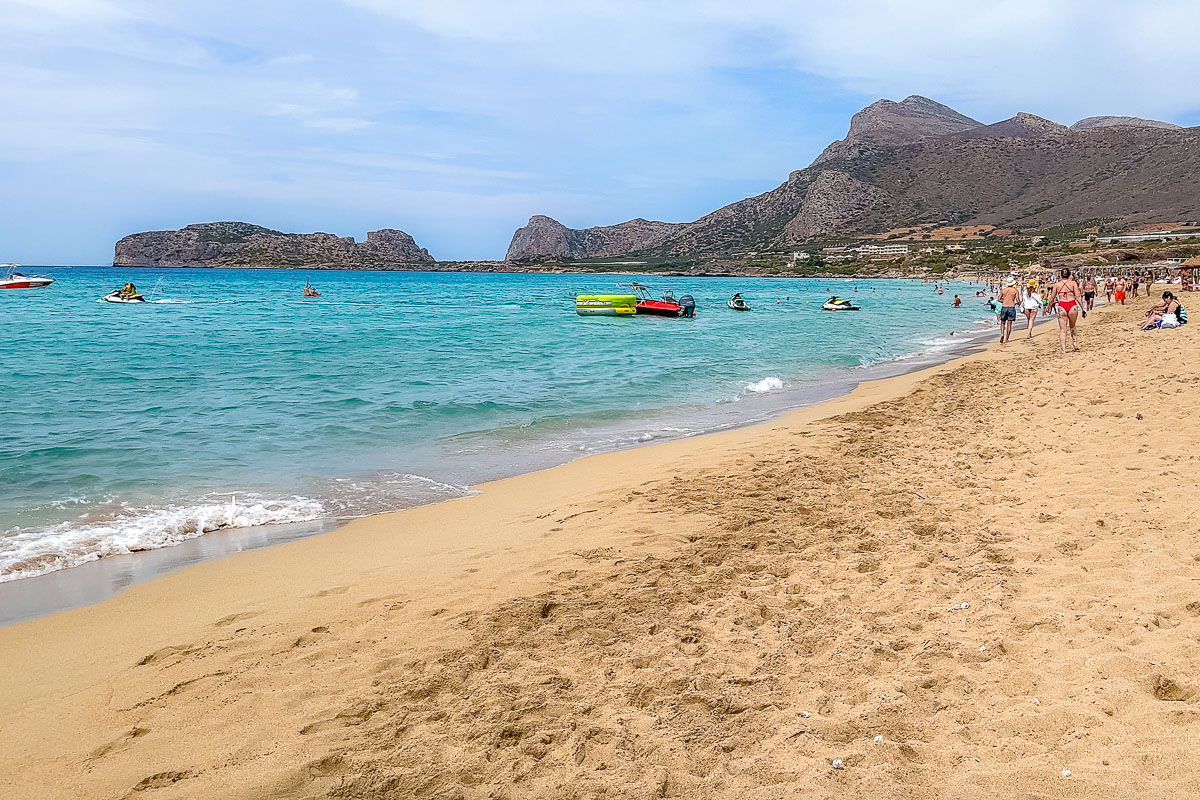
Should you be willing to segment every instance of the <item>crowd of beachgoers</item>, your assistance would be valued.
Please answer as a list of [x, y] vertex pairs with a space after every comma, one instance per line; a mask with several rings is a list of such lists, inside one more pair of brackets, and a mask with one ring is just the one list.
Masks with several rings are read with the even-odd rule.
[[[988, 288], [976, 291], [976, 298], [988, 297], [987, 304], [996, 313], [1001, 344], [1011, 341], [1014, 326], [1019, 316], [1024, 316], [1026, 338], [1032, 338], [1034, 327], [1039, 317], [1055, 316], [1058, 322], [1060, 349], [1065, 355], [1070, 341], [1072, 351], [1079, 349], [1077, 323], [1091, 312], [1102, 293], [1107, 304], [1124, 305], [1137, 298], [1143, 290], [1148, 299], [1156, 281], [1170, 286], [1182, 286], [1183, 279], [1168, 272], [1148, 270], [1093, 275], [1086, 269], [1076, 274], [1066, 267], [1056, 272], [1045, 270], [1025, 272], [1014, 270], [1009, 274], [989, 275], [985, 280]], [[1143, 330], [1178, 328], [1187, 322], [1187, 312], [1173, 290], [1169, 288], [1161, 293], [1160, 302], [1147, 309], [1139, 326]], [[953, 301], [956, 308], [961, 305], [961, 298], [955, 294]]]

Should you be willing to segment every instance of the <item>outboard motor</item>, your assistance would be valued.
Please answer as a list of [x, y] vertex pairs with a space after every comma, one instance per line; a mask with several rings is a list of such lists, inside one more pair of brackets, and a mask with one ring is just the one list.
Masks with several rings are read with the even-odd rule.
[[692, 295], [686, 294], [681, 296], [678, 300], [682, 312], [682, 316], [687, 317], [694, 317], [696, 304]]

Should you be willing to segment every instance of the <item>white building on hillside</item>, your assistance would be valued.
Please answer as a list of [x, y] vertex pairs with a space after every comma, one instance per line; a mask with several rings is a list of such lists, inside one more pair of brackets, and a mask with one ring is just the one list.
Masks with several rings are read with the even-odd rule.
[[910, 250], [909, 245], [905, 244], [886, 244], [884, 245], [863, 245], [856, 248], [860, 255], [866, 257], [907, 255]]

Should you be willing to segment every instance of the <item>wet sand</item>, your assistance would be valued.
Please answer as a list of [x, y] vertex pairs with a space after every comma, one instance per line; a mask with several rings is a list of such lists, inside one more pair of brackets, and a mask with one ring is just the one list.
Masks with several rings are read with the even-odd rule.
[[1103, 309], [1082, 323], [1083, 352], [1060, 358], [1054, 329], [931, 369], [860, 386], [852, 394], [763, 425], [589, 459], [484, 486], [479, 496], [357, 521], [329, 534], [186, 568], [133, 587], [103, 603], [0, 629], [0, 774], [12, 798], [326, 797], [844, 797], [1179, 797], [1200, 794], [1200, 548], [1196, 532], [1200, 433], [1189, 421], [1200, 373], [1197, 326], [1149, 334], [1133, 331], [1144, 297], [1126, 308]]

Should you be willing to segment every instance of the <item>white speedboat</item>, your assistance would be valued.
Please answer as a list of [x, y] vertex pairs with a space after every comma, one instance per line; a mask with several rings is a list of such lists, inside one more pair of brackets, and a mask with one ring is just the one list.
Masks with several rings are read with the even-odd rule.
[[128, 295], [124, 294], [121, 290], [115, 290], [100, 298], [97, 302], [122, 303], [143, 303], [147, 302], [142, 294]]
[[17, 271], [18, 264], [6, 264], [0, 266], [4, 271], [3, 276], [0, 276], [0, 289], [17, 289], [44, 288], [55, 281], [51, 278], [40, 276], [27, 276]]

